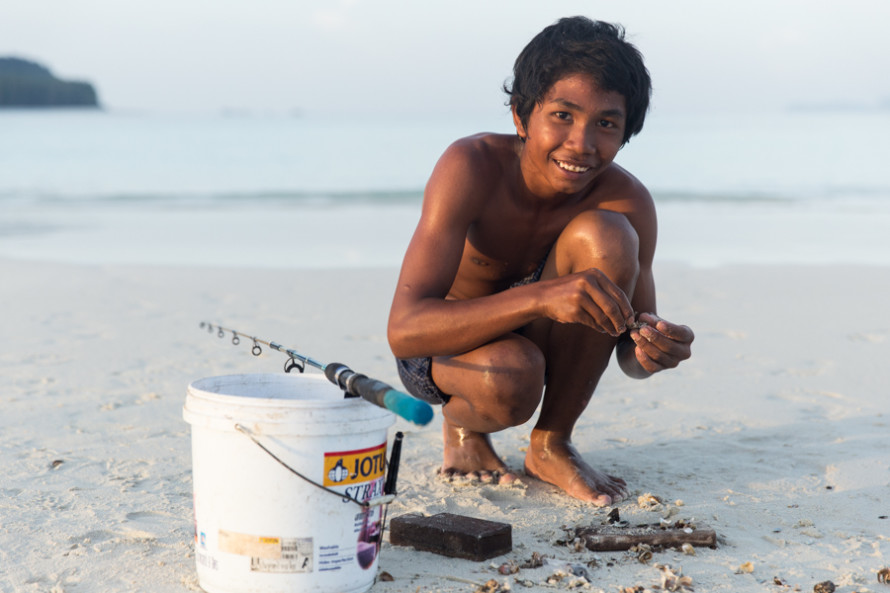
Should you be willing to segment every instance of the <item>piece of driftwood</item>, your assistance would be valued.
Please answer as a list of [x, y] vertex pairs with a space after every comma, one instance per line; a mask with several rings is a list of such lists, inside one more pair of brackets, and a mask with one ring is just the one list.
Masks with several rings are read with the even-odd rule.
[[575, 531], [575, 537], [580, 538], [588, 550], [595, 551], [620, 551], [627, 550], [638, 544], [646, 544], [652, 546], [679, 547], [686, 543], [693, 546], [706, 547], [716, 547], [716, 532], [704, 526], [698, 526], [694, 529], [687, 527], [683, 528], [673, 527], [665, 528], [658, 525], [626, 526], [612, 525], [577, 527]]

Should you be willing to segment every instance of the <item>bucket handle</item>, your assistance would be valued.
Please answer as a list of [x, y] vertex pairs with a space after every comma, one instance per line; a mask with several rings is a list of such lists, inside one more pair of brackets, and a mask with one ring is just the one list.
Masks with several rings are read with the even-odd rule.
[[240, 424], [235, 424], [235, 429], [244, 434], [276, 461], [288, 470], [310, 484], [316, 487], [332, 494], [340, 498], [344, 501], [350, 501], [364, 508], [373, 507], [388, 504], [395, 499], [395, 494], [388, 494], [365, 501], [361, 501], [353, 497], [343, 493], [338, 492], [314, 481], [291, 467], [262, 444], [247, 428]]

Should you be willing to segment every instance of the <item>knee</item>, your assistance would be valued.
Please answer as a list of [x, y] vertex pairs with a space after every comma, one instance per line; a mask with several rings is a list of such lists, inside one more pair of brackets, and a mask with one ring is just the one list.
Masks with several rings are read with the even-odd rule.
[[546, 363], [543, 353], [533, 342], [519, 336], [515, 336], [503, 341], [501, 348], [491, 349], [488, 354], [487, 369], [483, 374], [483, 383], [482, 390], [487, 394], [486, 403], [478, 408], [478, 412], [491, 421], [501, 425], [505, 428], [523, 424], [531, 418], [541, 400], [544, 387], [544, 376]]
[[635, 230], [626, 217], [619, 213], [603, 210], [593, 210], [580, 213], [567, 225], [557, 241], [557, 267], [562, 274], [595, 267], [601, 269], [617, 284], [627, 289], [633, 287], [639, 274], [639, 238]]

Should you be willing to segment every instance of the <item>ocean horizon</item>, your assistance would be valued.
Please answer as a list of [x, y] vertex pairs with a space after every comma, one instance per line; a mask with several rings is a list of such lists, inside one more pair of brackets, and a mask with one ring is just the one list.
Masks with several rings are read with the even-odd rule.
[[[502, 117], [341, 119], [303, 116], [162, 115], [97, 111], [0, 111], [0, 257], [93, 264], [192, 265], [289, 268], [398, 267], [420, 213], [423, 187], [439, 156], [452, 140], [480, 131], [513, 133], [507, 109]], [[764, 115], [650, 115], [642, 133], [621, 150], [616, 161], [642, 180], [653, 194], [659, 213], [658, 259], [702, 266], [733, 264], [832, 263], [890, 265], [890, 173], [881, 161], [890, 151], [890, 111], [787, 111]]]

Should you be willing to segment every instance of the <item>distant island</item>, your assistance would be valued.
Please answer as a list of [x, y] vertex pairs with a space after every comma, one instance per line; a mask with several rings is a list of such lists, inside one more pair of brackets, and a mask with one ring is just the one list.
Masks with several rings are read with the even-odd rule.
[[56, 78], [48, 68], [34, 62], [14, 57], [0, 57], [0, 107], [99, 107], [97, 93], [91, 83], [78, 81], [66, 81]]

